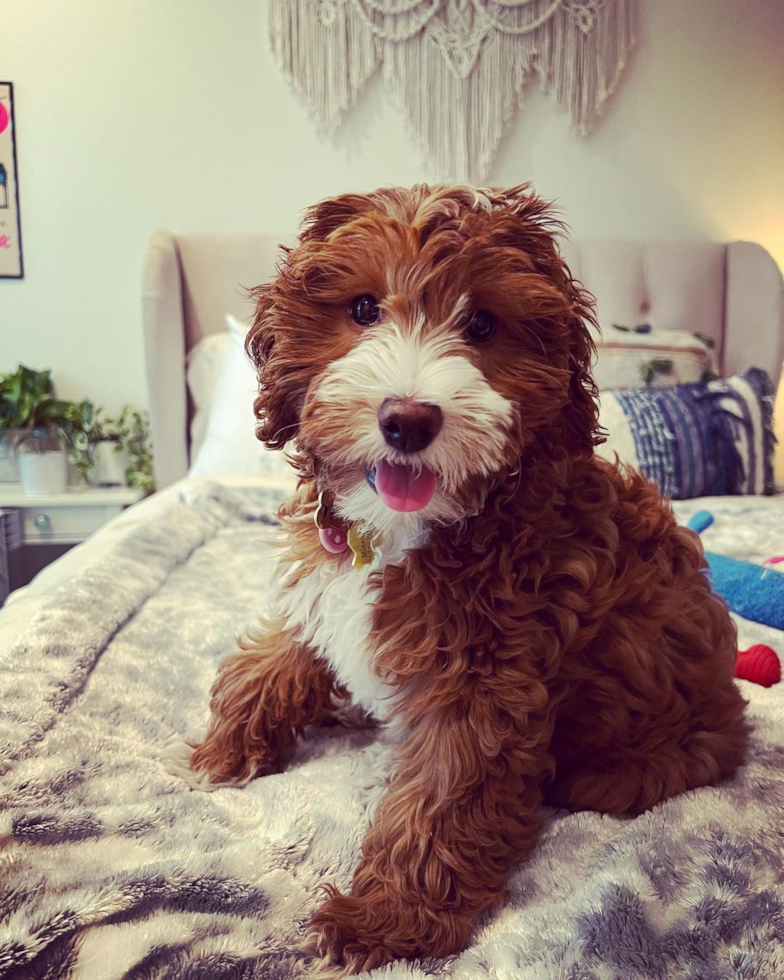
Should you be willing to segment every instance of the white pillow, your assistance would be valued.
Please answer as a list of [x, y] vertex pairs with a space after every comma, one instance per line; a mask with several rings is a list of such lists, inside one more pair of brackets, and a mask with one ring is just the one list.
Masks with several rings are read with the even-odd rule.
[[205, 336], [191, 351], [188, 358], [186, 378], [194, 409], [194, 413], [190, 425], [190, 444], [191, 458], [196, 459], [206, 436], [209, 420], [215, 400], [223, 365], [234, 341], [229, 332], [221, 332]]
[[226, 318], [229, 342], [226, 346], [218, 375], [203, 442], [196, 453], [189, 474], [195, 476], [220, 474], [273, 476], [276, 483], [282, 481], [294, 483], [294, 474], [282, 451], [269, 452], [256, 437], [253, 405], [258, 389], [255, 369], [245, 352], [244, 345], [247, 326], [229, 314]]
[[612, 325], [603, 329], [601, 336], [596, 336], [597, 356], [592, 372], [599, 390], [642, 387], [669, 387], [679, 384], [700, 382], [713, 373], [713, 357], [710, 341], [699, 334], [676, 330], [655, 330], [644, 324], [633, 328]]

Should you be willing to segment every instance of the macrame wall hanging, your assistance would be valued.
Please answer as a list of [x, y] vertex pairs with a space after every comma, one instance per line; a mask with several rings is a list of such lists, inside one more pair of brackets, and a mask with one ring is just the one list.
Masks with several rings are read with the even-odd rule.
[[634, 39], [636, 0], [270, 0], [270, 37], [275, 56], [324, 131], [334, 131], [369, 79], [381, 67], [386, 88], [399, 99], [417, 139], [441, 178], [485, 182], [504, 127], [523, 100], [525, 83], [536, 73], [542, 88], [567, 111], [577, 135], [588, 135], [622, 74]]

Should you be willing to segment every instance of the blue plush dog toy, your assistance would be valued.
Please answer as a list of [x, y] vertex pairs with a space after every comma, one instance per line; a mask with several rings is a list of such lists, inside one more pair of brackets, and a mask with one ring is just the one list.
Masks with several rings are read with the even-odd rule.
[[[709, 576], [713, 590], [724, 598], [731, 610], [746, 619], [779, 629], [784, 629], [784, 573], [762, 566], [705, 551], [709, 567]], [[703, 510], [695, 514], [688, 522], [687, 527], [699, 534], [714, 522], [713, 515]]]

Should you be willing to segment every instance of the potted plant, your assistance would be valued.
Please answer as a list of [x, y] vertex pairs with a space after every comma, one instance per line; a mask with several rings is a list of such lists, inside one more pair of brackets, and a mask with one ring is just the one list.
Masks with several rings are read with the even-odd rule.
[[104, 416], [100, 407], [96, 412], [94, 424], [89, 433], [92, 468], [89, 479], [93, 484], [101, 486], [112, 486], [125, 485], [125, 471], [129, 463], [129, 457], [122, 444], [111, 418]]
[[66, 417], [67, 403], [56, 399], [50, 371], [36, 371], [20, 364], [15, 372], [0, 376], [0, 436], [4, 441], [6, 458], [12, 452], [16, 453], [18, 472], [24, 491], [30, 493], [51, 493], [62, 492], [67, 484], [67, 460], [66, 451], [69, 447], [72, 428]]
[[50, 390], [49, 376], [43, 372], [34, 372], [20, 366], [15, 372], [0, 375], [0, 481], [5, 482], [18, 482], [19, 477], [16, 453], [17, 442], [20, 434], [27, 422], [34, 405], [43, 397], [47, 397]]
[[93, 470], [91, 476], [92, 482], [102, 486], [125, 485], [149, 491], [154, 488], [149, 432], [149, 420], [147, 414], [127, 404], [116, 418], [102, 418], [101, 409], [97, 410], [93, 424], [88, 434], [92, 453]]
[[0, 465], [6, 464], [0, 480], [16, 482], [20, 478], [26, 493], [59, 493], [67, 486], [68, 462], [74, 466], [83, 478], [100, 485], [127, 485], [149, 491], [154, 490], [148, 414], [126, 405], [116, 418], [108, 418], [88, 400], [73, 402], [56, 399], [50, 371], [36, 371], [20, 364], [17, 370], [0, 378]]

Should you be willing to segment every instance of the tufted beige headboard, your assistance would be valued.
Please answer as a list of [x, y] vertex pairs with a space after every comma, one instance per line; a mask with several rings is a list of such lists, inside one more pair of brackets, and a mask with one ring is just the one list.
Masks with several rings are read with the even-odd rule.
[[[784, 356], [784, 285], [777, 264], [761, 246], [751, 243], [659, 242], [568, 242], [564, 251], [573, 273], [596, 295], [600, 324], [650, 322], [655, 328], [697, 331], [715, 338], [722, 373], [730, 374], [750, 364], [765, 368], [777, 383]], [[188, 430], [189, 405], [185, 371], [187, 354], [205, 335], [225, 329], [226, 312], [245, 319], [252, 311], [246, 290], [274, 276], [280, 242], [291, 242], [292, 238], [255, 234], [240, 235], [174, 234], [160, 231], [151, 240], [144, 268], [143, 311], [147, 373], [158, 486], [163, 487], [186, 474], [189, 461]]]

